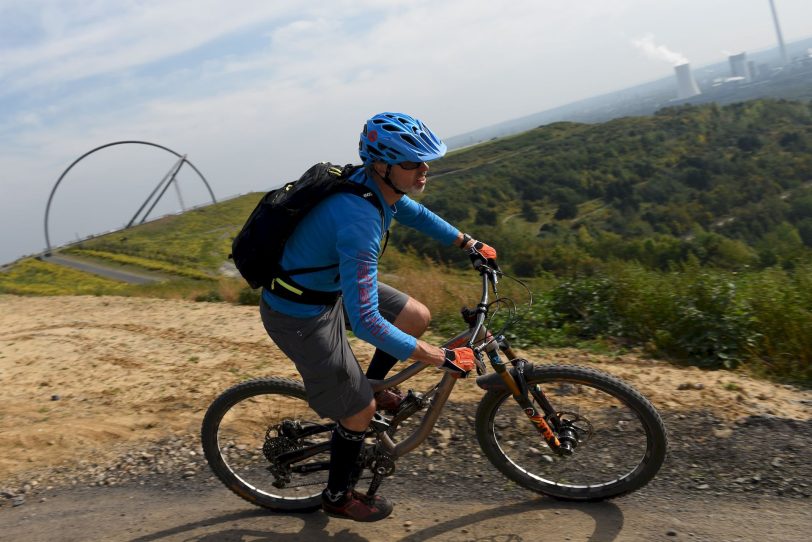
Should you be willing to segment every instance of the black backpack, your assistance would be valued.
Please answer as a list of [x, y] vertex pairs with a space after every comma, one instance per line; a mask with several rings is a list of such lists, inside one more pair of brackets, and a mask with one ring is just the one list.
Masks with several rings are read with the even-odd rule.
[[333, 304], [341, 292], [325, 292], [307, 289], [294, 281], [291, 275], [325, 270], [338, 265], [283, 270], [280, 265], [285, 243], [305, 215], [320, 202], [330, 195], [342, 192], [354, 194], [376, 206], [383, 220], [383, 209], [378, 198], [370, 188], [347, 180], [360, 166], [347, 165], [342, 167], [327, 163], [319, 163], [307, 170], [299, 179], [267, 193], [261, 199], [232, 243], [232, 257], [238, 270], [252, 288], [264, 287], [282, 298], [306, 304]]

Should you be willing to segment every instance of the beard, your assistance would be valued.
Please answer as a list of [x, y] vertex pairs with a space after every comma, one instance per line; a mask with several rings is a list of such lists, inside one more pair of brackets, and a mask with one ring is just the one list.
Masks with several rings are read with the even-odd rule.
[[417, 185], [412, 183], [408, 188], [404, 188], [394, 183], [394, 180], [393, 183], [399, 191], [406, 193], [405, 194], [414, 196], [423, 193], [426, 186], [426, 184]]
[[426, 184], [419, 186], [413, 186], [410, 190], [406, 191], [408, 195], [417, 195], [421, 194], [424, 191]]

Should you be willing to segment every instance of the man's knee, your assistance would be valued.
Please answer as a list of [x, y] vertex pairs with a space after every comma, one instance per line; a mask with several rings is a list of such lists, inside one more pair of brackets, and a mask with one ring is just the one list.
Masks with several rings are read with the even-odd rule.
[[376, 411], [376, 406], [374, 398], [364, 409], [348, 417], [339, 420], [340, 424], [349, 430], [358, 432], [366, 430]]
[[422, 335], [427, 329], [431, 321], [431, 314], [429, 309], [422, 303], [410, 297], [409, 299], [393, 324], [403, 331], [413, 336], [418, 337]]

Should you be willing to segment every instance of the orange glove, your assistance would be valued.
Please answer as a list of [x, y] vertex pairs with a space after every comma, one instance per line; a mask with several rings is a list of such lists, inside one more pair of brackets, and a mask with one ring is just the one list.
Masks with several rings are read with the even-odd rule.
[[439, 368], [445, 371], [462, 376], [467, 376], [468, 373], [475, 368], [475, 358], [473, 350], [467, 347], [461, 347], [452, 350], [444, 349], [445, 353], [445, 361]]
[[488, 260], [494, 260], [497, 258], [497, 254], [496, 250], [492, 247], [480, 241], [476, 241], [472, 247], [474, 249], [483, 257]]
[[477, 269], [483, 264], [498, 270], [499, 266], [496, 262], [497, 254], [496, 250], [492, 247], [480, 241], [474, 240], [474, 241], [468, 250], [469, 257], [475, 269]]

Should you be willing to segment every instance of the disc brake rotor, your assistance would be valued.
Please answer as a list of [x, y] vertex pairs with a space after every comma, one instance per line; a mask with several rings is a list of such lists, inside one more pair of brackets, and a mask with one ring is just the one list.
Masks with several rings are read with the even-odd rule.
[[573, 430], [577, 436], [579, 445], [583, 445], [591, 439], [594, 433], [593, 425], [585, 418], [579, 414], [571, 412], [564, 411], [562, 412], [558, 412], [557, 415], [561, 423], [561, 427]]

